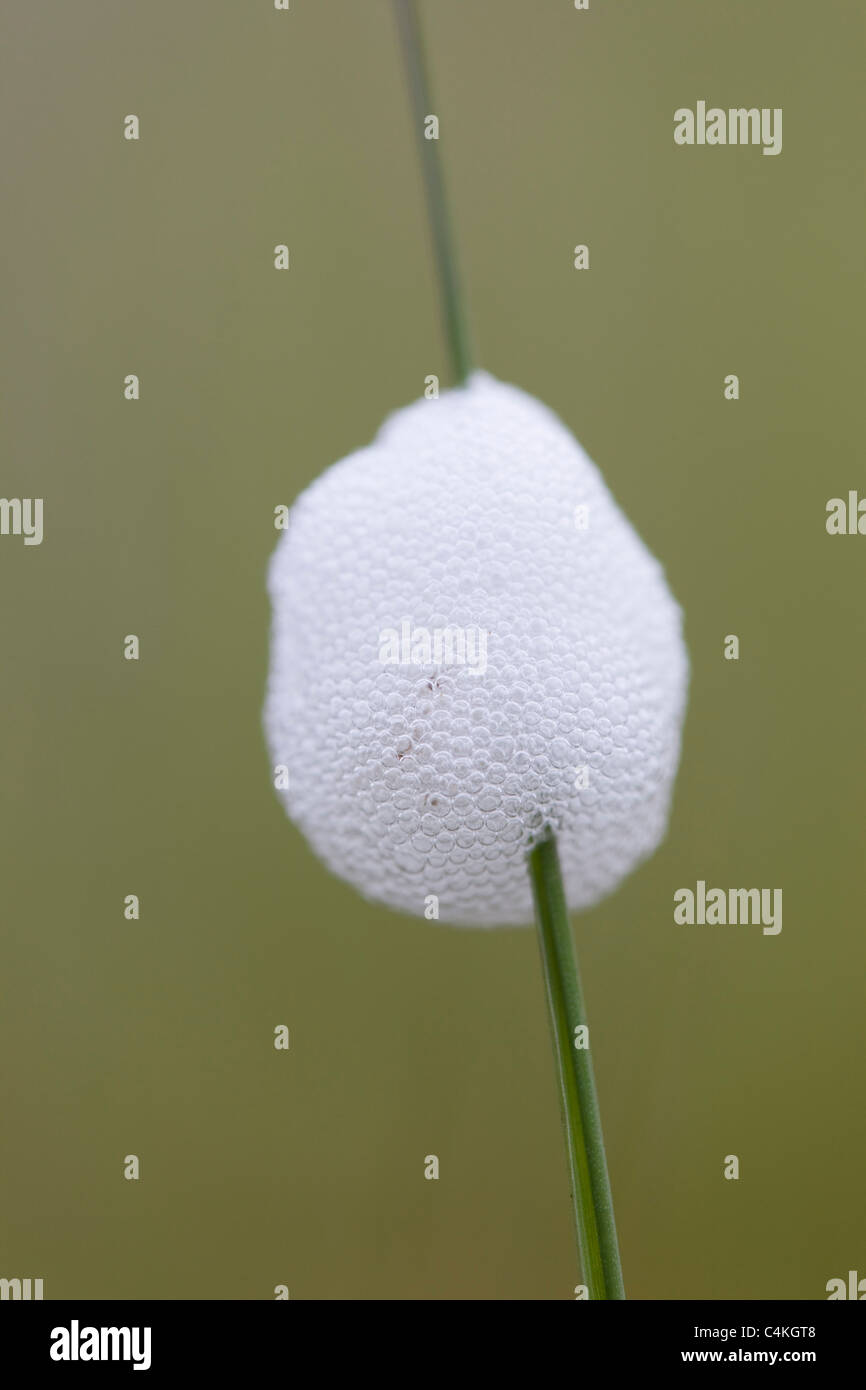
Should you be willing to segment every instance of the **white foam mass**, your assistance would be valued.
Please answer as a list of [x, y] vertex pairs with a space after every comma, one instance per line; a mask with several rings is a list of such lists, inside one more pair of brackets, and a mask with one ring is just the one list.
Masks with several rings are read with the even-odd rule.
[[613, 499], [597, 468], [558, 419], [532, 396], [477, 371], [466, 386], [413, 404], [388, 418], [374, 442], [328, 469], [297, 499], [269, 568], [273, 613], [265, 727], [273, 765], [288, 768], [285, 808], [327, 865], [366, 896], [408, 913], [431, 916], [434, 894], [442, 921], [477, 926], [528, 923], [534, 915], [525, 855], [548, 825], [557, 836], [568, 905], [580, 909], [604, 896], [657, 847], [666, 829], [689, 679], [680, 612], [659, 566]]

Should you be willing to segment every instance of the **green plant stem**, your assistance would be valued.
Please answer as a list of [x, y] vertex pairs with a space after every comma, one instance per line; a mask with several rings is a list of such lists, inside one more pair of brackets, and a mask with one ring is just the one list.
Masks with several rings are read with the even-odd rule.
[[472, 358], [467, 324], [463, 311], [456, 259], [438, 150], [438, 139], [427, 139], [424, 132], [426, 117], [435, 113], [432, 105], [420, 28], [414, 0], [394, 0], [397, 23], [403, 49], [414, 123], [418, 140], [440, 289], [440, 300], [446, 338], [448, 345], [456, 384], [463, 385], [472, 370]]
[[588, 1027], [575, 950], [566, 904], [555, 837], [548, 835], [529, 855], [529, 868], [536, 908], [538, 932], [559, 1083], [581, 1268], [590, 1299], [625, 1300], [625, 1295], [590, 1047], [575, 1047], [577, 1027]]
[[[529, 866], [537, 912], [539, 938], [560, 1087], [579, 1251], [590, 1299], [625, 1299], [590, 1049], [574, 1048], [575, 1029], [586, 1021], [575, 952], [564, 895], [555, 840], [551, 834], [529, 855]], [[415, 0], [393, 0], [404, 55], [412, 112], [418, 141], [436, 262], [444, 327], [456, 384], [463, 385], [472, 370], [472, 357], [436, 139], [425, 139], [426, 118], [434, 115]]]

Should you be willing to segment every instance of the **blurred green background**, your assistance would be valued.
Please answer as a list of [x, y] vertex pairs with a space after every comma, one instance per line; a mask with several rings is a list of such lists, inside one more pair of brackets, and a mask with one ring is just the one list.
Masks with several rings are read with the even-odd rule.
[[[391, 11], [385, 0], [293, 0], [286, 14], [266, 0], [16, 2], [3, 6], [5, 242], [2, 495], [45, 497], [44, 544], [2, 536], [2, 1193], [0, 1276], [44, 1278], [46, 1297], [270, 1298], [280, 1282], [298, 1299], [569, 1299], [579, 1278], [536, 941], [532, 930], [464, 931], [389, 914], [330, 877], [282, 814], [260, 730], [269, 619], [264, 587], [275, 507], [372, 435], [387, 412], [422, 394], [427, 373], [448, 381], [417, 161]], [[684, 605], [694, 672], [672, 827], [662, 850], [601, 907], [576, 919], [628, 1293], [636, 1298], [824, 1298], [827, 1279], [866, 1269], [864, 1061], [864, 538], [826, 535], [825, 502], [863, 484], [863, 10], [844, 2], [593, 3], [584, 15], [567, 0], [422, 3], [445, 164], [480, 362], [553, 406], [597, 461]], [[784, 108], [784, 151], [674, 146], [673, 111], [699, 101]], [[672, 893], [696, 883], [783, 888], [784, 929], [676, 927]], [[590, 271], [571, 268], [575, 243], [590, 244]], [[140, 635], [140, 662], [121, 659], [125, 634]], [[272, 269], [276, 243], [290, 245], [291, 271]], [[725, 634], [740, 635], [740, 662], [722, 659]], [[123, 400], [125, 374], [140, 375], [141, 401]], [[127, 893], [141, 895], [141, 921], [123, 920]], [[121, 138], [127, 113], [141, 118], [139, 143]], [[423, 1180], [425, 1154], [440, 1156], [440, 1181]], [[122, 1178], [127, 1153], [140, 1156], [140, 1182]], [[741, 400], [722, 399], [729, 372], [740, 375]], [[288, 1054], [272, 1047], [278, 1023], [292, 1032]], [[721, 1176], [729, 1153], [740, 1156], [739, 1182]]]

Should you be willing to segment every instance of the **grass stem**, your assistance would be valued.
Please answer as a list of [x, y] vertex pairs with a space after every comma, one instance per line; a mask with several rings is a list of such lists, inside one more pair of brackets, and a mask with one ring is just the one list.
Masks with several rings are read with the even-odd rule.
[[[575, 1046], [578, 1028], [587, 1026], [574, 945], [567, 912], [555, 839], [551, 835], [538, 845], [528, 859], [537, 914], [539, 938], [561, 1096], [579, 1254], [590, 1299], [625, 1299], [590, 1049]], [[405, 62], [412, 112], [418, 141], [436, 264], [444, 328], [456, 385], [463, 385], [472, 370], [472, 354], [462, 299], [437, 141], [425, 136], [426, 119], [434, 113], [415, 0], [393, 0]]]
[[414, 0], [394, 0], [397, 23], [404, 55], [413, 119], [417, 136], [438, 277], [444, 329], [456, 385], [463, 385], [472, 370], [472, 357], [467, 322], [465, 317], [439, 153], [439, 138], [425, 138], [425, 124], [428, 116], [436, 114], [432, 104], [421, 32]]
[[555, 837], [549, 835], [529, 855], [529, 868], [536, 908], [538, 933], [560, 1092], [574, 1213], [583, 1278], [590, 1299], [624, 1300], [625, 1295], [589, 1040], [589, 1033], [574, 943], [567, 910]]

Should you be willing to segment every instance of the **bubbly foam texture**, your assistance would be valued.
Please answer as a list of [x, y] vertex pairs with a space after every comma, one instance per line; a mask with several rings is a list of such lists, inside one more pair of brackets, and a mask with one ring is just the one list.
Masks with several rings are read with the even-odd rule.
[[[556, 833], [569, 907], [586, 907], [614, 889], [663, 839], [678, 760], [689, 670], [679, 611], [660, 568], [613, 499], [596, 467], [557, 418], [530, 395], [478, 372], [465, 387], [402, 409], [387, 420], [373, 443], [326, 470], [298, 499], [271, 562], [272, 645], [264, 723], [273, 763], [289, 768], [286, 810], [327, 865], [367, 897], [419, 916], [435, 894], [441, 921], [478, 926], [528, 923], [534, 915], [525, 855], [548, 825]], [[387, 630], [402, 634], [407, 619], [413, 632], [464, 631], [467, 659], [460, 665], [458, 645], [419, 666], [382, 640]], [[585, 507], [586, 530], [575, 523], [578, 507]]]

